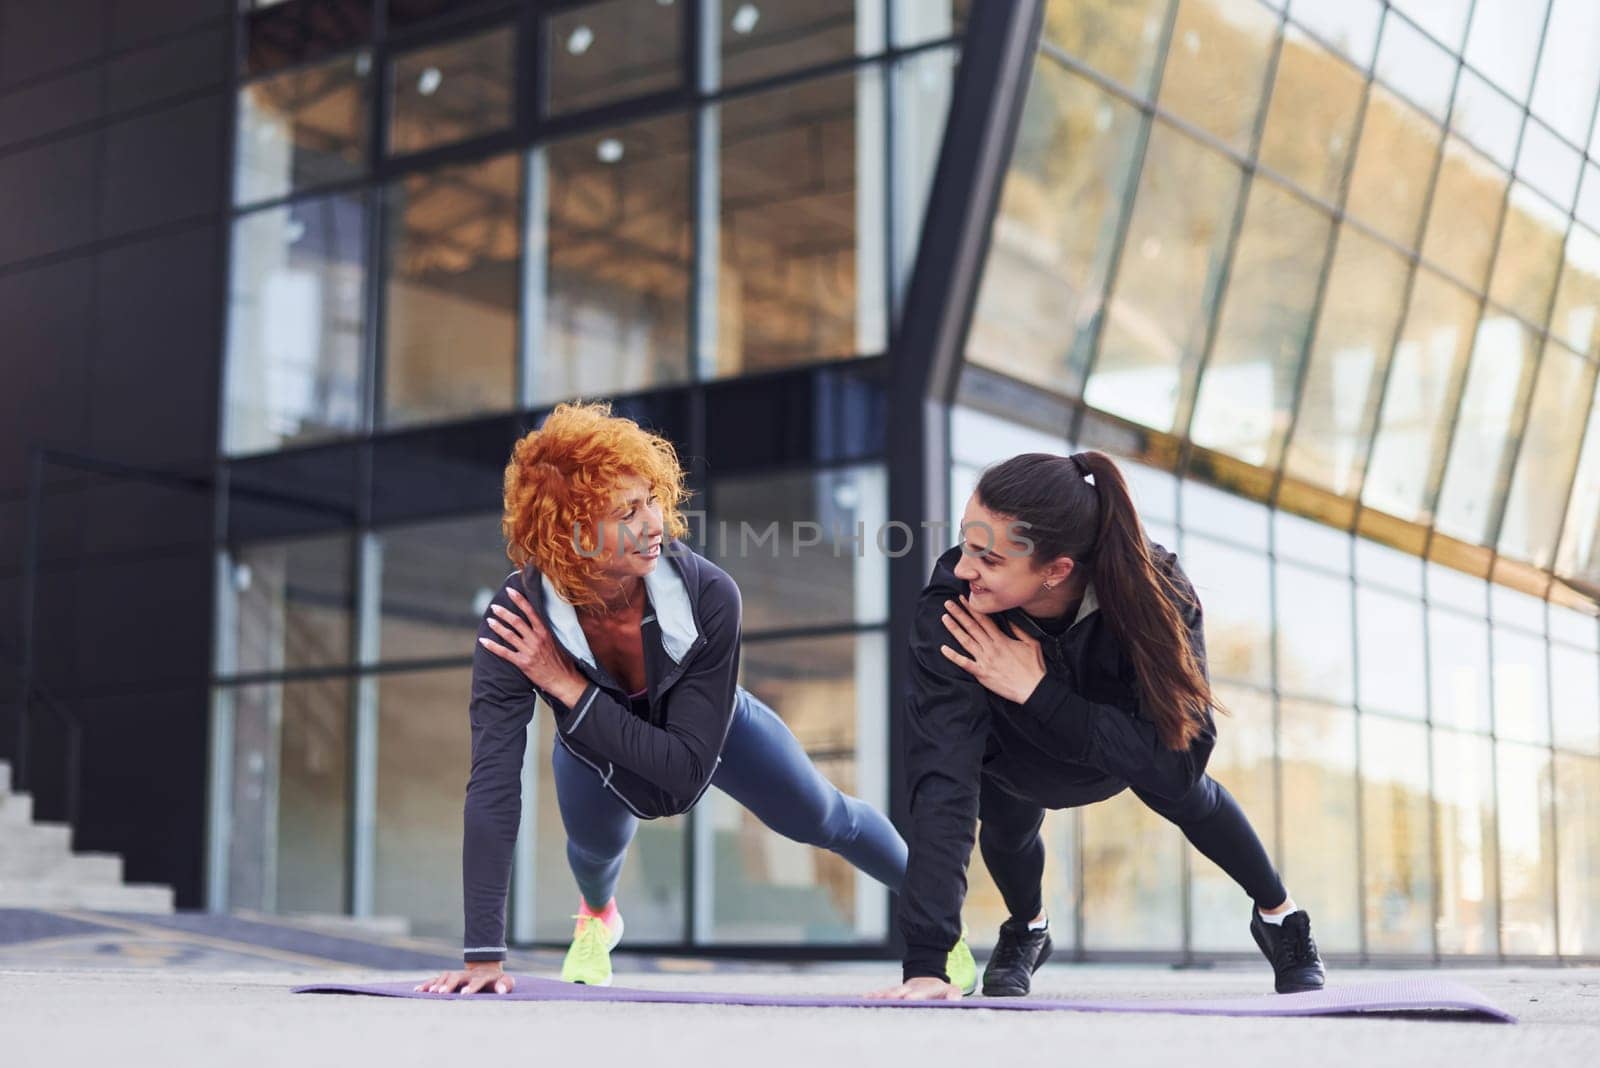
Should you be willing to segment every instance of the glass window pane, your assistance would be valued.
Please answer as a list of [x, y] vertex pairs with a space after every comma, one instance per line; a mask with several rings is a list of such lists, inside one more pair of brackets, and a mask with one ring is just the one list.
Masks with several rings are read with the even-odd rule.
[[1369, 715], [1360, 717], [1360, 748], [1367, 949], [1371, 952], [1427, 953], [1432, 951], [1433, 887], [1430, 815], [1428, 730], [1426, 726]]
[[1508, 954], [1551, 954], [1555, 953], [1552, 799], [1554, 793], [1550, 750], [1503, 741], [1497, 748], [1497, 821], [1501, 862], [1502, 951]]
[[1441, 134], [1437, 123], [1382, 87], [1374, 86], [1369, 96], [1347, 200], [1347, 209], [1386, 237], [1407, 249], [1415, 246], [1424, 205], [1438, 152]]
[[1587, 424], [1555, 563], [1557, 573], [1591, 583], [1600, 583], [1600, 392], [1597, 393], [1587, 419]]
[[1487, 737], [1437, 729], [1432, 734], [1434, 814], [1439, 857], [1440, 909], [1437, 921], [1439, 951], [1443, 954], [1495, 954], [1498, 944], [1497, 878], [1499, 869], [1495, 822], [1494, 764], [1492, 743]]
[[363, 422], [367, 216], [365, 196], [351, 195], [309, 199], [243, 216], [234, 221], [231, 255], [224, 431], [226, 452], [238, 454], [324, 440], [359, 430]]
[[[894, 243], [893, 277], [894, 281], [893, 306], [896, 316], [901, 313], [925, 222], [926, 210], [945, 130], [959, 64], [959, 51], [952, 46], [918, 52], [894, 63], [894, 120], [889, 131], [892, 158], [890, 211]], [[1010, 165], [1015, 167], [1019, 145]]]
[[1597, 627], [1594, 603], [1585, 599], [1577, 599], [1582, 608], [1552, 601], [1547, 602], [1549, 634], [1552, 638], [1589, 651], [1600, 650], [1600, 631]]
[[1550, 311], [1550, 294], [1554, 293], [1555, 279], [1562, 268], [1562, 247], [1566, 237], [1566, 216], [1547, 200], [1518, 181], [1510, 189], [1510, 200], [1506, 207], [1506, 224], [1502, 227], [1498, 253], [1494, 257], [1494, 275], [1490, 279], [1490, 300], [1504, 305], [1535, 326], [1543, 326]]
[[1498, 738], [1548, 744], [1550, 740], [1549, 699], [1545, 640], [1497, 625], [1492, 633], [1495, 731]]
[[534, 403], [613, 392], [628, 392], [688, 378], [688, 329], [692, 239], [690, 215], [692, 148], [690, 119], [672, 116], [631, 125], [589, 132], [534, 149], [529, 158], [529, 213], [546, 221], [530, 232], [527, 327]]
[[1575, 648], [1559, 642], [1550, 644], [1551, 702], [1555, 746], [1585, 753], [1600, 754], [1600, 660], [1592, 651]]
[[[1575, 212], [1577, 218], [1592, 228], [1600, 230], [1600, 166], [1591, 161], [1586, 165]], [[1597, 133], [1597, 143], [1590, 148], [1591, 155], [1600, 154], [1600, 133]], [[1600, 132], [1600, 123], [1596, 123], [1596, 129]]]
[[513, 85], [515, 73], [515, 36], [513, 28], [505, 27], [490, 32], [400, 54], [392, 60], [391, 105], [388, 151], [393, 155], [415, 152], [489, 133], [509, 126], [513, 120]]
[[[1234, 797], [1270, 853], [1275, 853], [1275, 794], [1274, 735], [1271, 699], [1265, 692], [1219, 684], [1215, 694], [1231, 715], [1218, 718], [1218, 738], [1206, 772], [1222, 784]], [[1211, 951], [1248, 950], [1252, 943], [1245, 925], [1237, 920], [1241, 889], [1221, 868], [1197, 853], [1191, 856], [1191, 948]]]
[[[884, 936], [887, 891], [837, 854], [788, 839], [767, 828], [759, 819], [720, 790], [712, 790], [697, 817], [711, 822], [714, 857], [710, 941], [809, 943], [841, 943]], [[845, 792], [880, 810], [887, 804], [886, 749], [886, 635], [879, 632], [820, 639], [744, 642], [740, 682], [783, 720], [822, 775]]]
[[1573, 225], [1570, 229], [1564, 252], [1564, 260], [1549, 327], [1551, 333], [1577, 352], [1593, 357], [1600, 357], [1600, 235], [1581, 225]]
[[362, 175], [366, 165], [367, 99], [370, 56], [364, 52], [250, 82], [239, 90], [233, 202], [240, 205], [275, 198]]
[[1194, 441], [1260, 466], [1277, 467], [1292, 408], [1314, 304], [1328, 246], [1331, 217], [1266, 179], [1253, 181], [1209, 360], [1200, 384], [1191, 431]]
[[[348, 717], [349, 679], [335, 678], [239, 687], [219, 691], [219, 699], [232, 705], [233, 743], [228, 848], [228, 907], [281, 914], [304, 913], [343, 914], [346, 909], [349, 738]], [[459, 847], [459, 811], [456, 839]]]
[[1104, 292], [1142, 125], [1140, 113], [1044, 55], [1039, 56], [1006, 177], [968, 343], [969, 359], [1055, 390], [1078, 392], [1104, 306]]
[[1484, 621], [1432, 606], [1428, 610], [1429, 669], [1432, 722], [1469, 730], [1486, 732], [1490, 730], [1488, 626]]
[[739, 0], [720, 0], [721, 66], [723, 81], [728, 84], [756, 79], [793, 69], [811, 67], [853, 55], [876, 55], [884, 47], [883, 0], [810, 0], [803, 4], [757, 4]]
[[1433, 497], [1442, 463], [1449, 416], [1455, 405], [1472, 343], [1478, 310], [1477, 301], [1467, 292], [1419, 266], [1404, 327], [1397, 344], [1362, 494], [1365, 503], [1404, 519], [1423, 518]]
[[[1575, 509], [1581, 514], [1586, 494], [1594, 494], [1596, 482], [1574, 474], [1584, 418], [1594, 391], [1596, 368], [1554, 341], [1547, 340], [1499, 532], [1499, 552], [1547, 568], [1554, 555], [1564, 508], [1570, 520]], [[1573, 498], [1568, 506], [1569, 488]]]
[[1466, 43], [1465, 56], [1467, 61], [1519, 101], [1527, 100], [1536, 56], [1544, 26], [1548, 0], [1476, 0]]
[[1544, 637], [1546, 630], [1545, 622], [1547, 602], [1540, 596], [1497, 582], [1490, 582], [1489, 587], [1490, 611], [1491, 619], [1496, 626], [1512, 626], [1525, 633]]
[[1158, 55], [1167, 16], [1173, 0], [1047, 0], [1043, 39], [1143, 97], [1148, 94]]
[[1557, 818], [1556, 827], [1556, 852], [1560, 864], [1557, 878], [1560, 922], [1559, 952], [1568, 956], [1593, 956], [1600, 947], [1600, 759], [1557, 753], [1555, 760]]
[[1299, 410], [1288, 449], [1286, 473], [1345, 496], [1357, 491], [1385, 370], [1391, 355], [1396, 331], [1404, 305], [1405, 284], [1410, 268], [1405, 259], [1388, 247], [1347, 225], [1340, 230], [1306, 371]]
[[[465, 710], [471, 688], [471, 669], [465, 667], [451, 670], [380, 674], [365, 682], [377, 689], [377, 769], [373, 883], [374, 909], [378, 915], [406, 917], [413, 935], [441, 938], [458, 938], [462, 928], [462, 879], [444, 876], [460, 872], [462, 848], [462, 804], [471, 768], [470, 729]], [[470, 621], [457, 629], [459, 634], [473, 634], [476, 626]]]
[[746, 373], [822, 359], [880, 353], [886, 343], [883, 153], [879, 126], [882, 97], [878, 71], [871, 67], [855, 74], [809, 81], [774, 92], [739, 98], [718, 107], [721, 136], [721, 249], [716, 357], [717, 374]]
[[493, 597], [514, 567], [507, 559], [498, 513], [470, 517], [445, 519], [386, 529], [373, 535], [380, 576], [380, 624], [377, 660], [386, 661], [472, 655], [470, 640]]
[[[620, 875], [616, 897], [625, 912], [628, 935], [643, 943], [682, 942], [687, 936], [685, 923], [689, 873], [686, 864], [688, 815], [639, 821]], [[536, 783], [534, 809], [535, 939], [566, 944], [573, 935], [573, 918], [581, 899], [566, 856], [567, 836], [560, 814], [551, 764], [556, 739], [553, 714], [541, 703], [530, 732], [529, 747]]]
[[388, 259], [383, 393], [385, 425], [393, 426], [511, 408], [516, 402], [514, 387], [517, 326], [517, 277], [521, 246], [520, 212], [521, 162], [518, 156], [502, 156], [487, 161], [412, 175], [385, 190]]
[[1352, 664], [1351, 587], [1348, 579], [1334, 577], [1279, 560], [1277, 564], [1275, 613], [1278, 662], [1278, 684], [1281, 692], [1346, 704], [1353, 700]]
[[1478, 329], [1463, 395], [1455, 416], [1455, 428], [1438, 503], [1436, 525], [1446, 533], [1472, 544], [1482, 544], [1492, 536], [1498, 505], [1503, 500], [1509, 475], [1509, 457], [1518, 414], [1525, 410], [1536, 367], [1537, 337], [1516, 320], [1487, 307]]
[[221, 6], [236, 9], [242, 17], [238, 35], [242, 36], [241, 73], [254, 74], [294, 66], [371, 42], [373, 35], [373, 0], [253, 0], [238, 0]]
[[[766, 630], [843, 623], [877, 623], [887, 619], [887, 555], [878, 548], [877, 537], [886, 522], [886, 485], [881, 468], [857, 468], [716, 479], [712, 488], [705, 551], [739, 583], [743, 599], [743, 626], [746, 636]], [[903, 545], [903, 532], [885, 532], [885, 543], [892, 551]], [[958, 538], [946, 531], [949, 545]]]
[[1383, 8], [1379, 0], [1293, 0], [1290, 6], [1290, 16], [1315, 34], [1323, 41], [1346, 55], [1363, 71], [1371, 65], [1378, 36], [1379, 25], [1383, 15]]
[[1482, 576], [1471, 575], [1431, 559], [1425, 565], [1427, 585], [1427, 598], [1431, 604], [1446, 606], [1476, 617], [1487, 615], [1489, 609], [1488, 596], [1489, 585]]
[[1209, 673], [1214, 680], [1232, 679], [1268, 687], [1271, 682], [1269, 577], [1266, 557], [1191, 534], [1184, 535], [1181, 564], [1202, 602]]
[[1423, 595], [1423, 561], [1418, 557], [1364, 537], [1357, 537], [1355, 544], [1355, 572], [1360, 582], [1373, 584], [1409, 594], [1413, 599], [1420, 600]]
[[1241, 177], [1239, 168], [1224, 157], [1159, 122], [1151, 131], [1133, 214], [1112, 296], [1101, 352], [1084, 393], [1092, 406], [1166, 432], [1179, 425], [1180, 405], [1185, 408], [1224, 266], [1229, 234]]
[[1308, 36], [1291, 26], [1285, 33], [1259, 149], [1260, 161], [1325, 201], [1337, 202], [1355, 140], [1355, 122], [1365, 85], [1363, 75]]
[[1538, 120], [1530, 120], [1525, 127], [1518, 157], [1517, 171], [1532, 187], [1551, 199], [1562, 212], [1569, 211], [1573, 208], [1583, 157], [1579, 151], [1562, 141]]
[[1460, 71], [1451, 116], [1451, 127], [1491, 157], [1501, 167], [1509, 170], [1515, 161], [1524, 116], [1517, 104], [1468, 68]]
[[352, 543], [348, 536], [338, 535], [297, 539], [238, 547], [232, 551], [228, 596], [233, 598], [231, 614], [238, 630], [223, 639], [232, 645], [232, 656], [223, 659], [240, 675], [346, 664], [352, 660], [351, 615], [353, 602]]
[[1447, 139], [1421, 248], [1422, 256], [1475, 289], [1482, 289], [1486, 283], [1509, 179], [1493, 162], [1453, 135]]
[[1441, 122], [1448, 112], [1458, 59], [1404, 19], [1391, 17], [1384, 24], [1375, 66], [1377, 78]]
[[973, 0], [892, 0], [892, 22], [897, 46], [908, 47], [930, 41], [943, 39], [964, 31]]
[[1187, 530], [1207, 534], [1265, 552], [1268, 546], [1271, 513], [1265, 505], [1235, 493], [1190, 478], [1179, 483], [1183, 524]]
[[1423, 608], [1419, 600], [1360, 585], [1356, 592], [1358, 659], [1359, 705], [1363, 713], [1377, 711], [1419, 719], [1427, 718], [1427, 705], [1424, 676], [1417, 667], [1425, 662]]
[[1116, 950], [1139, 949], [1174, 950], [1182, 947], [1182, 852], [1189, 847], [1178, 829], [1126, 790], [1109, 800], [1082, 808], [1083, 892], [1082, 910], [1084, 949]]
[[1329, 526], [1322, 522], [1279, 509], [1272, 512], [1273, 548], [1276, 555], [1314, 565], [1325, 571], [1333, 571], [1343, 575], [1350, 574], [1351, 538], [1347, 531]]
[[550, 16], [545, 28], [549, 40], [547, 113], [560, 114], [594, 107], [615, 101], [682, 85], [682, 6], [662, 4], [654, 0], [604, 0]]
[[1324, 951], [1343, 951], [1359, 949], [1361, 920], [1358, 907], [1356, 717], [1350, 710], [1308, 702], [1284, 700], [1279, 709], [1282, 804], [1283, 850], [1279, 869], [1296, 902], [1316, 918], [1316, 941]]
[[[1460, 50], [1465, 34], [1471, 0], [1391, 0], [1391, 5], [1402, 12], [1424, 30], [1445, 46], [1456, 51]], [[1395, 20], [1391, 19], [1391, 24], [1384, 27], [1387, 34]]]
[[1248, 153], [1261, 101], [1278, 20], [1256, 0], [1180, 0], [1160, 91], [1159, 105], [1214, 135], [1241, 153]]

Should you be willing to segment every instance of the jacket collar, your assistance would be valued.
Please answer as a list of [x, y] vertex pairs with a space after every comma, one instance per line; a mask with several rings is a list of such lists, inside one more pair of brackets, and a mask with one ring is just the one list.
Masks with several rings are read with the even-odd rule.
[[[675, 664], [680, 662], [699, 635], [692, 604], [678, 557], [688, 552], [687, 547], [674, 548], [676, 542], [664, 541], [658, 566], [644, 578], [650, 605], [661, 631], [663, 649]], [[569, 653], [597, 669], [598, 665], [572, 605], [561, 597], [547, 576], [541, 575], [544, 607], [552, 632]], [[646, 612], [646, 622], [652, 612]]]
[[1098, 610], [1098, 601], [1094, 585], [1090, 582], [1085, 585], [1085, 591], [1081, 599], [1076, 613], [1073, 619], [1073, 625]]

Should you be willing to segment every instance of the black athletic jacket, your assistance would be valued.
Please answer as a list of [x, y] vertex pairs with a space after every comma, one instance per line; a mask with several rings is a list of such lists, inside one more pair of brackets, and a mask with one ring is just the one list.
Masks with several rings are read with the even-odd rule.
[[[910, 691], [904, 711], [910, 823], [908, 869], [899, 905], [900, 929], [907, 945], [902, 975], [945, 977], [946, 956], [961, 934], [960, 915], [977, 819], [980, 776], [986, 774], [1011, 793], [1052, 809], [1101, 801], [1130, 785], [1163, 797], [1181, 797], [1202, 777], [1216, 734], [1208, 711], [1204, 730], [1185, 752], [1166, 749], [1152, 721], [1143, 714], [1132, 664], [1095, 605], [1090, 585], [1077, 619], [1060, 638], [1046, 635], [1015, 608], [994, 618], [1004, 631], [1022, 627], [1042, 640], [1048, 672], [1031, 696], [1020, 705], [987, 691], [939, 650], [942, 644], [961, 650], [941, 620], [945, 601], [966, 593], [968, 584], [953, 574], [962, 550], [959, 545], [942, 554], [919, 600], [914, 621]], [[1151, 542], [1151, 555], [1192, 604], [1178, 604], [1202, 667], [1205, 654], [1200, 605], [1174, 554]]]
[[[471, 691], [471, 767], [464, 808], [463, 866], [466, 961], [504, 960], [505, 907], [521, 809], [521, 776], [528, 728], [539, 696], [553, 711], [558, 742], [590, 767], [635, 815], [647, 819], [677, 814], [692, 808], [712, 780], [732, 720], [740, 655], [742, 604], [737, 584], [727, 573], [677, 540], [666, 540], [656, 569], [644, 579], [649, 603], [642, 621], [647, 683], [648, 719], [634, 714], [624, 687], [596, 662], [571, 605], [535, 570], [525, 581], [514, 571], [492, 601], [518, 612], [507, 591], [514, 582], [590, 683], [571, 708], [537, 689], [515, 666], [475, 642]], [[499, 642], [486, 613], [477, 635]]]

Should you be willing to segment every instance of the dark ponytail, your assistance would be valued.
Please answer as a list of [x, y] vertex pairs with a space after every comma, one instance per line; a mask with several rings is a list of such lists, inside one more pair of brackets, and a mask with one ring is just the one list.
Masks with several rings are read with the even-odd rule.
[[1213, 699], [1205, 671], [1194, 653], [1180, 606], [1193, 607], [1189, 596], [1155, 565], [1128, 487], [1113, 459], [1097, 450], [1066, 457], [1044, 453], [1023, 453], [986, 470], [975, 491], [984, 508], [1027, 526], [1020, 532], [1033, 542], [1033, 555], [1041, 565], [1060, 556], [1070, 557], [1094, 581], [1100, 610], [1132, 661], [1145, 708], [1166, 747], [1183, 751], [1200, 732]]

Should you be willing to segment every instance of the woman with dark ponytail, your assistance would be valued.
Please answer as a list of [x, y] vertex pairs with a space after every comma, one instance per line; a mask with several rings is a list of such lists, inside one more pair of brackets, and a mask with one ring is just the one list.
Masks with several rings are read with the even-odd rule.
[[902, 983], [871, 996], [900, 999], [958, 998], [975, 987], [976, 968], [957, 958], [964, 943], [960, 914], [976, 824], [981, 853], [1010, 913], [982, 980], [985, 995], [1018, 997], [1029, 992], [1032, 974], [1051, 954], [1049, 927], [1042, 905], [1043, 844], [1039, 834], [1045, 810], [1093, 804], [1130, 787], [1143, 803], [1180, 827], [1190, 842], [1231, 876], [1252, 900], [1250, 933], [1273, 966], [1279, 993], [1319, 989], [1325, 977], [1305, 912], [1296, 908], [1253, 829], [1231, 795], [1204, 771], [1216, 737], [1199, 600], [1172, 552], [1148, 541], [1121, 473], [1110, 457], [1094, 450], [1067, 457], [1041, 453], [1020, 454], [987, 470], [965, 507], [959, 544], [942, 555], [918, 603], [912, 641], [912, 679], [905, 713], [910, 822], [908, 869], [900, 902], [900, 925], [906, 944]]

